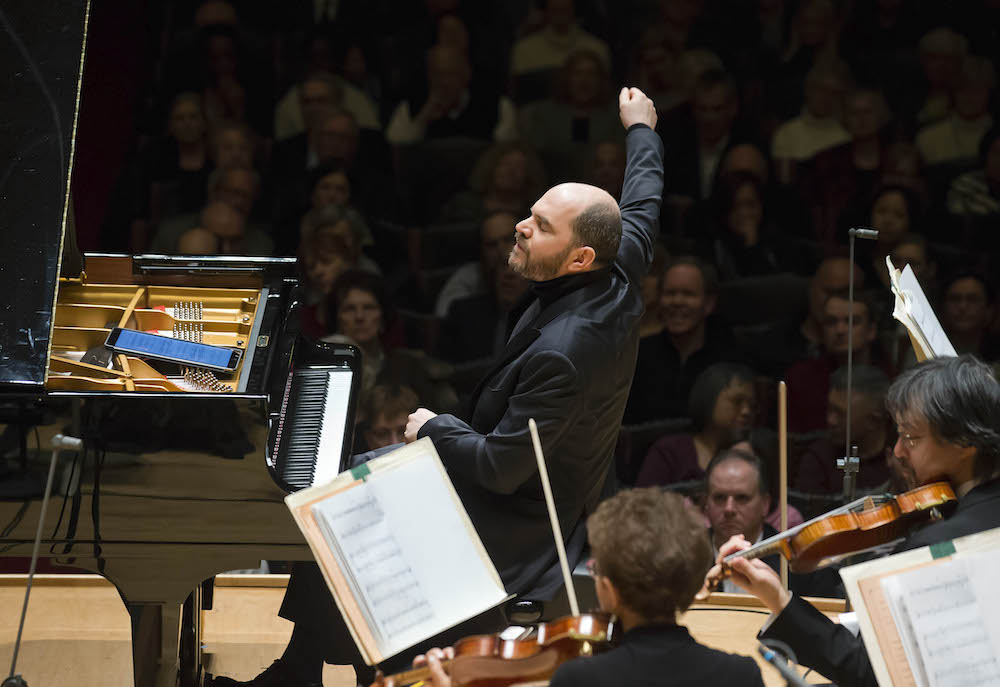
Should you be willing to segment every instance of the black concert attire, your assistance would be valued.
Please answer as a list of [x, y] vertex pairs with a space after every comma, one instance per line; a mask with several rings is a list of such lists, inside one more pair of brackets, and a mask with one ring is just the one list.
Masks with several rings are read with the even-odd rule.
[[703, 687], [709, 685], [738, 685], [742, 687], [757, 687], [763, 685], [760, 670], [752, 658], [730, 654], [706, 647], [696, 642], [685, 627], [673, 624], [652, 624], [633, 628], [624, 634], [622, 645], [606, 653], [572, 660], [559, 667], [549, 683], [550, 687], [618, 687], [622, 685], [642, 685], [646, 687]]
[[[472, 395], [470, 423], [445, 413], [425, 422], [418, 435], [430, 437], [508, 591], [528, 599], [550, 599], [563, 583], [528, 428], [528, 418], [535, 418], [547, 462], [551, 484], [571, 567], [580, 560], [585, 542], [584, 521], [596, 506], [608, 475], [638, 351], [638, 324], [643, 311], [640, 285], [652, 259], [662, 187], [663, 156], [661, 140], [648, 126], [636, 124], [627, 133], [627, 168], [621, 203], [623, 234], [618, 256], [610, 266], [533, 285], [534, 298], [521, 315], [501, 356]], [[296, 623], [296, 633], [322, 643], [324, 659], [330, 663], [353, 663], [361, 678], [367, 671], [314, 563], [296, 565], [279, 615]], [[472, 632], [498, 631], [506, 625], [498, 612], [491, 611], [428, 642], [427, 646], [441, 646]], [[382, 666], [388, 673], [397, 669], [394, 662]]]
[[[793, 596], [792, 600], [763, 633], [761, 637], [778, 639], [789, 644], [796, 653], [799, 663], [813, 668], [837, 684], [864, 687], [878, 687], [863, 641], [843, 627], [835, 623], [797, 596]], [[931, 523], [909, 537], [897, 548], [897, 552], [910, 550], [998, 527], [1000, 527], [1000, 479], [994, 479], [976, 487], [960, 499], [956, 510], [949, 518]]]

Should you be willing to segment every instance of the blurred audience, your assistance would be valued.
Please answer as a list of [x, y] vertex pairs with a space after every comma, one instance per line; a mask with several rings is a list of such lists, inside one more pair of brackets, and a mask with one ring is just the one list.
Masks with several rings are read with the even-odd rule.
[[407, 96], [394, 110], [386, 130], [386, 140], [395, 145], [410, 144], [434, 138], [465, 137], [501, 141], [511, 140], [516, 137], [517, 130], [516, 113], [512, 102], [505, 96], [497, 94], [488, 83], [473, 80], [473, 70], [467, 54], [453, 46], [438, 44], [427, 52], [427, 91]]
[[826, 436], [818, 439], [807, 448], [794, 471], [796, 489], [810, 493], [834, 494], [842, 493], [844, 472], [835, 462], [845, 453], [847, 405], [851, 406], [851, 432], [848, 443], [858, 446], [858, 455], [862, 460], [856, 483], [858, 494], [872, 492], [885, 493], [891, 472], [887, 457], [891, 454], [895, 440], [894, 421], [885, 410], [885, 401], [889, 383], [888, 377], [878, 368], [864, 364], [855, 364], [853, 368], [850, 400], [847, 395], [847, 367], [840, 367], [831, 375], [826, 422]]
[[695, 380], [701, 372], [714, 363], [739, 359], [732, 335], [721, 323], [709, 319], [715, 309], [718, 295], [718, 280], [714, 268], [697, 258], [682, 256], [670, 260], [664, 272], [660, 301], [661, 315], [664, 326], [662, 332], [641, 339], [633, 383], [625, 410], [624, 423], [631, 424], [667, 417], [684, 417], [686, 404]]
[[939, 312], [941, 324], [958, 354], [972, 353], [989, 362], [1000, 359], [1000, 347], [990, 334], [990, 329], [995, 317], [995, 290], [986, 276], [969, 272], [952, 275], [942, 286], [942, 298]]
[[495, 144], [487, 149], [479, 159], [468, 180], [468, 187], [446, 202], [437, 218], [438, 222], [478, 221], [488, 214], [500, 211], [505, 211], [519, 216], [525, 213], [532, 203], [543, 193], [547, 186], [547, 176], [545, 167], [533, 147], [517, 142]]
[[657, 440], [647, 452], [636, 481], [636, 486], [665, 485], [693, 480], [700, 480], [713, 457], [747, 436], [755, 413], [754, 372], [746, 366], [730, 363], [716, 363], [705, 369], [694, 382], [688, 402], [687, 413], [692, 423], [690, 431], [665, 436]]
[[990, 113], [991, 100], [996, 83], [996, 74], [994, 66], [987, 59], [970, 57], [964, 61], [953, 92], [951, 113], [939, 122], [929, 124], [917, 134], [915, 141], [925, 165], [939, 165], [944, 164], [973, 166], [977, 159], [980, 142], [995, 120]]

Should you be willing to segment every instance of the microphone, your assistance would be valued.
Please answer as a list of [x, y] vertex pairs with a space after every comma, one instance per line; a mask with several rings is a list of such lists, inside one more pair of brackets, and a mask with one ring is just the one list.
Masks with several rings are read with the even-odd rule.
[[849, 230], [849, 236], [871, 240], [877, 240], [879, 232], [870, 228], [854, 227]]
[[788, 664], [784, 656], [778, 653], [763, 643], [759, 643], [758, 651], [766, 661], [772, 665], [781, 675], [785, 680], [787, 685], [794, 687], [807, 687], [808, 683], [792, 668]]

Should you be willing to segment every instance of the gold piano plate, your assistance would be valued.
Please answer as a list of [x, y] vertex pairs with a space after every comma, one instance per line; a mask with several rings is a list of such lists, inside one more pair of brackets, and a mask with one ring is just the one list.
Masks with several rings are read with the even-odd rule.
[[[261, 289], [87, 283], [85, 277], [81, 280], [62, 280], [57, 299], [46, 388], [50, 390], [168, 392], [183, 393], [236, 391], [244, 364], [249, 364], [250, 336], [261, 301]], [[243, 349], [244, 354], [236, 370], [231, 375], [191, 369], [185, 374], [166, 376], [157, 370], [157, 363], [115, 353], [109, 369], [81, 361], [88, 351], [102, 351], [108, 334], [117, 326], [214, 345]]]

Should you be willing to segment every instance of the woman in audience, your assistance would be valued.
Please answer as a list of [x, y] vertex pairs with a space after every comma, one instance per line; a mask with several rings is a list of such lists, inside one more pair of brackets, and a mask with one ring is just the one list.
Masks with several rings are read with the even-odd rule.
[[877, 241], [858, 242], [858, 264], [866, 273], [865, 284], [887, 284], [888, 279], [885, 258], [889, 256], [906, 234], [918, 230], [919, 203], [909, 190], [900, 186], [883, 186], [876, 194], [871, 205], [867, 221], [862, 225], [871, 227], [879, 232]]
[[695, 381], [688, 403], [688, 411], [692, 421], [691, 431], [664, 436], [655, 442], [646, 455], [635, 486], [663, 485], [702, 479], [707, 465], [719, 451], [728, 448], [746, 436], [752, 424], [755, 408], [755, 394], [753, 384], [753, 371], [742, 365], [730, 363], [717, 363], [706, 369]]
[[773, 238], [773, 230], [767, 222], [765, 214], [765, 190], [762, 182], [756, 175], [746, 172], [736, 172], [719, 177], [713, 202], [716, 216], [716, 235], [711, 247], [711, 256], [718, 268], [720, 278], [724, 281], [759, 275], [776, 273], [783, 270], [778, 257], [777, 243]]
[[[213, 167], [209, 152], [208, 131], [201, 97], [197, 93], [185, 92], [176, 96], [170, 106], [165, 137], [153, 140], [141, 156], [141, 184], [138, 216], [147, 219], [154, 227], [161, 218], [184, 213], [196, 213], [205, 205], [208, 179]], [[144, 250], [146, 246], [144, 236], [142, 245], [136, 247]]]
[[547, 177], [541, 160], [533, 149], [525, 143], [513, 142], [496, 144], [487, 149], [480, 157], [469, 178], [468, 187], [447, 201], [436, 219], [442, 223], [453, 222], [478, 221], [494, 212], [507, 211], [521, 217], [535, 200], [543, 193], [547, 185]]
[[377, 264], [361, 252], [362, 237], [360, 227], [362, 223], [359, 215], [349, 208], [338, 205], [321, 206], [306, 214], [302, 222], [302, 236], [299, 244], [298, 255], [303, 282], [306, 288], [305, 305], [303, 313], [303, 333], [317, 337], [329, 332], [334, 324], [328, 320], [325, 304], [335, 282], [347, 270], [358, 269], [377, 275], [381, 272]]
[[363, 402], [376, 384], [399, 384], [411, 387], [422, 401], [433, 407], [453, 409], [457, 402], [457, 396], [443, 379], [449, 368], [429, 358], [421, 352], [406, 349], [402, 325], [394, 316], [382, 278], [369, 272], [353, 269], [342, 273], [331, 289], [327, 302], [327, 320], [332, 326], [335, 332], [323, 340], [354, 345], [361, 349], [363, 363], [361, 398]]

